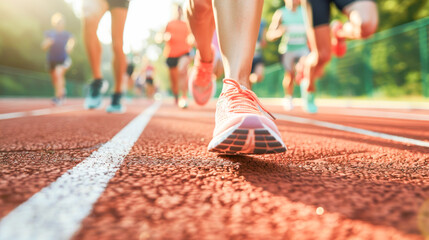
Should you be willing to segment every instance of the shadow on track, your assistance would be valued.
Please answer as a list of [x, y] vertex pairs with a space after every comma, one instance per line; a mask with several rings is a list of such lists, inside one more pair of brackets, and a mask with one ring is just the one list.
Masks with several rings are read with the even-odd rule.
[[404, 143], [400, 143], [393, 141], [385, 140], [383, 139], [377, 140], [378, 138], [357, 134], [355, 134], [360, 136], [352, 137], [348, 135], [345, 135], [341, 132], [337, 130], [330, 130], [336, 133], [320, 133], [319, 131], [301, 130], [293, 130], [287, 129], [289, 130], [281, 130], [288, 133], [305, 134], [323, 137], [329, 138], [340, 139], [359, 143], [363, 143], [368, 144], [384, 147], [390, 148], [394, 148], [400, 150], [405, 150], [414, 152], [425, 153], [429, 153], [429, 148], [413, 145], [409, 146]]
[[419, 184], [409, 183], [413, 177], [403, 171], [380, 167], [360, 168], [329, 163], [308, 165], [302, 162], [290, 161], [276, 161], [254, 157], [238, 156], [220, 156], [223, 158], [240, 164], [238, 174], [257, 187], [261, 187], [272, 194], [285, 197], [294, 202], [298, 202], [317, 207], [323, 207], [326, 212], [338, 213], [346, 218], [361, 220], [374, 225], [381, 225], [393, 227], [400, 231], [410, 234], [420, 234], [417, 224], [417, 216], [420, 207], [429, 196], [429, 186], [422, 176]]

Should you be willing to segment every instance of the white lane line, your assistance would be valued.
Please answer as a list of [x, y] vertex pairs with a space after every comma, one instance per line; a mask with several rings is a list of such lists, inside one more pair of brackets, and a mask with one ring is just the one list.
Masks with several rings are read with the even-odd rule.
[[10, 119], [23, 117], [30, 116], [37, 116], [53, 114], [61, 113], [70, 112], [83, 109], [81, 105], [74, 105], [70, 106], [66, 106], [58, 108], [50, 108], [40, 109], [23, 112], [17, 112], [0, 114], [0, 120]]
[[[429, 105], [427, 101], [414, 102], [412, 101], [399, 101], [377, 100], [362, 100], [340, 99], [328, 99], [318, 98], [316, 101], [318, 107], [348, 108], [355, 109], [379, 109], [402, 110], [429, 110]], [[262, 98], [262, 102], [268, 105], [275, 105], [282, 106], [283, 98]], [[294, 106], [302, 106], [302, 99], [298, 98], [294, 98], [293, 101]]]
[[429, 121], [429, 115], [419, 114], [408, 113], [388, 112], [369, 110], [348, 110], [350, 111], [344, 110], [346, 111], [342, 110], [335, 114], [354, 116], [372, 117], [381, 118], [399, 119], [406, 120], [412, 120]]
[[283, 120], [298, 123], [309, 124], [342, 131], [360, 134], [375, 137], [398, 142], [420, 146], [425, 147], [429, 147], [429, 142], [403, 137], [382, 133], [372, 131], [353, 127], [346, 126], [338, 124], [316, 120], [298, 117], [280, 114], [275, 114], [275, 117], [281, 120]]
[[18, 118], [26, 116], [28, 114], [25, 112], [14, 112], [10, 113], [0, 114], [0, 120], [7, 119]]
[[80, 228], [82, 220], [91, 213], [93, 205], [105, 189], [109, 181], [114, 175], [119, 168], [123, 160], [139, 137], [146, 126], [161, 104], [160, 102], [155, 102], [126, 126], [108, 142], [102, 146], [90, 156], [73, 168], [65, 173], [54, 182], [37, 193], [12, 211], [0, 221], [0, 240], [25, 239], [45, 239], [49, 240], [64, 239], [70, 239], [75, 232]]

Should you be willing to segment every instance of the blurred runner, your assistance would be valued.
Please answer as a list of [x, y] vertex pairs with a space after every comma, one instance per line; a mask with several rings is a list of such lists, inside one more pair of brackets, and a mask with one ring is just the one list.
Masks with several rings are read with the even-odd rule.
[[149, 62], [151, 61], [147, 61], [145, 64], [145, 65], [142, 70], [142, 74], [140, 74], [144, 76], [145, 90], [147, 98], [153, 99], [155, 92], [155, 88], [154, 81], [155, 71], [154, 66]]
[[[191, 48], [190, 42], [191, 36], [188, 28], [186, 22], [182, 20], [183, 12], [181, 6], [177, 6], [177, 11], [172, 21], [167, 24], [164, 34], [164, 41], [166, 41], [166, 46], [164, 50], [164, 53], [167, 58], [166, 62], [168, 66], [172, 91], [175, 99], [175, 103], [181, 108], [187, 108], [188, 106], [187, 92], [188, 92], [187, 74], [190, 61], [191, 60], [189, 55]], [[179, 89], [181, 93], [180, 100], [179, 97]]]
[[264, 69], [263, 48], [265, 48], [266, 44], [266, 22], [263, 20], [261, 20], [255, 49], [254, 56], [252, 62], [251, 74], [249, 75], [250, 89], [254, 83], [261, 82], [264, 76]]
[[128, 62], [126, 70], [126, 74], [127, 80], [126, 79], [127, 87], [127, 97], [126, 95], [127, 101], [132, 101], [133, 94], [133, 90], [135, 85], [135, 75], [134, 73], [135, 69], [135, 65], [133, 62], [132, 57], [130, 57], [130, 59]]
[[212, 65], [215, 55], [211, 44], [216, 21], [217, 30], [225, 73], [222, 92], [217, 102], [215, 118], [215, 127], [212, 139], [208, 147], [208, 151], [231, 154], [258, 154], [284, 152], [286, 149], [279, 132], [273, 121], [274, 117], [263, 107], [257, 97], [249, 88], [249, 79], [254, 51], [261, 19], [263, 0], [250, 1], [246, 0], [214, 0], [212, 5], [212, 0], [189, 0], [187, 11], [188, 20], [196, 42], [197, 50], [197, 72], [194, 86], [198, 86], [205, 97], [205, 102], [213, 88], [212, 73]]
[[[281, 37], [281, 41], [279, 45], [279, 52], [281, 55], [281, 61], [285, 71], [283, 81], [283, 85], [285, 96], [283, 103], [284, 108], [288, 111], [293, 109], [293, 95], [295, 76], [295, 66], [301, 57], [305, 56], [309, 53], [307, 45], [306, 29], [304, 21], [303, 10], [300, 5], [300, 1], [285, 1], [285, 6], [277, 10], [272, 17], [272, 21], [267, 32], [267, 39], [270, 41], [274, 41]], [[311, 101], [305, 101], [304, 108], [314, 110], [315, 105], [311, 107]], [[307, 97], [311, 97], [311, 94], [307, 94]]]
[[[377, 7], [375, 1], [369, 0], [303, 0], [303, 4], [305, 8], [307, 20], [307, 33], [310, 49], [310, 53], [303, 61], [303, 73], [297, 73], [303, 76], [301, 87], [303, 94], [311, 94], [313, 99], [306, 97], [314, 103], [315, 80], [322, 74], [324, 66], [330, 61], [332, 52], [338, 56], [345, 55], [346, 47], [345, 39], [362, 39], [371, 36], [376, 30], [378, 23], [378, 16]], [[334, 21], [331, 27], [329, 25], [330, 17], [330, 5], [332, 1], [348, 18], [350, 20], [342, 25], [339, 21]], [[285, 0], [291, 2], [295, 2], [300, 0]], [[317, 108], [313, 110], [307, 109], [311, 112], [316, 112]]]
[[101, 45], [97, 36], [97, 30], [99, 22], [106, 11], [110, 10], [112, 21], [112, 44], [114, 56], [113, 63], [114, 75], [115, 79], [114, 92], [112, 96], [111, 104], [106, 108], [106, 111], [112, 113], [121, 113], [125, 111], [125, 107], [121, 103], [121, 99], [123, 90], [122, 88], [127, 66], [126, 57], [123, 51], [123, 32], [128, 10], [129, 0], [83, 0], [84, 26], [84, 39], [94, 79], [90, 86], [89, 92], [85, 100], [85, 107], [89, 109], [100, 108], [102, 101], [102, 93], [103, 79], [101, 71], [101, 56], [102, 50]]
[[65, 23], [64, 16], [59, 13], [55, 13], [51, 18], [51, 23], [54, 29], [46, 32], [44, 41], [42, 43], [42, 49], [47, 51], [47, 59], [54, 89], [55, 96], [52, 100], [53, 104], [57, 106], [61, 105], [64, 101], [66, 93], [65, 90], [65, 74], [68, 69], [71, 65], [71, 60], [69, 54], [72, 50], [75, 43], [74, 39], [70, 33], [64, 30], [65, 28]]

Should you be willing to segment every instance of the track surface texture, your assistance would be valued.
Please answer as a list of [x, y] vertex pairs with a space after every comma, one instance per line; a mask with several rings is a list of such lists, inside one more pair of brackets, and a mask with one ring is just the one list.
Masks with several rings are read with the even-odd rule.
[[[185, 110], [178, 109], [168, 98], [154, 114], [96, 201], [71, 238], [76, 239], [429, 239], [429, 148], [406, 143], [281, 119], [275, 121], [288, 150], [285, 154], [240, 156], [220, 155], [206, 151], [214, 126], [215, 101], [203, 108], [192, 104]], [[0, 227], [14, 210], [76, 166], [109, 141], [143, 111], [153, 105], [154, 101], [137, 99], [128, 104], [126, 114], [108, 114], [103, 110], [88, 111], [74, 105], [82, 105], [82, 100], [70, 100], [65, 106], [53, 108], [47, 99], [30, 100], [16, 99], [2, 99], [0, 103], [0, 113], [25, 112], [12, 118], [0, 120]], [[429, 121], [375, 116], [353, 115], [358, 109], [320, 107], [319, 114], [309, 115], [297, 108], [287, 113], [278, 105], [268, 106], [272, 113], [321, 121], [429, 142]], [[371, 109], [379, 113], [396, 113], [405, 116], [429, 116], [429, 110]], [[38, 117], [27, 113], [39, 109], [53, 109]], [[63, 112], [54, 109], [69, 109]]]

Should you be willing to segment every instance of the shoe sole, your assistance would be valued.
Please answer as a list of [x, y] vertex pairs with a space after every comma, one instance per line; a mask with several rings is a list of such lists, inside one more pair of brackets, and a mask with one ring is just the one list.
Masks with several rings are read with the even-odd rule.
[[95, 110], [104, 108], [104, 106], [103, 99], [101, 99], [100, 103], [95, 105], [90, 105], [86, 103], [86, 100], [84, 103], [84, 109], [89, 110]]
[[112, 114], [122, 114], [126, 112], [126, 108], [124, 107], [120, 110], [110, 110], [110, 112], [107, 108], [106, 111], [107, 113]]
[[226, 154], [268, 154], [281, 153], [287, 151], [286, 147], [278, 134], [262, 123], [258, 116], [247, 116], [239, 123], [225, 131], [213, 139], [210, 143], [208, 149], [210, 152], [214, 152]]

